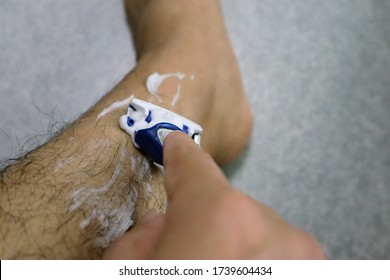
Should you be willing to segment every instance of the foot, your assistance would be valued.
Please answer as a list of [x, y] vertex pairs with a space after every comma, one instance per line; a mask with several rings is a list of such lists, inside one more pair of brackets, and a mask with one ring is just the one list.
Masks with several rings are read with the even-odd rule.
[[[252, 125], [252, 119], [251, 110], [245, 97], [238, 65], [230, 44], [223, 20], [222, 13], [218, 1], [211, 0], [192, 1], [189, 5], [187, 1], [175, 0], [162, 1], [156, 0], [128, 0], [127, 6], [134, 32], [134, 36], [139, 58], [139, 62], [132, 74], [145, 80], [154, 71], [162, 74], [179, 72], [186, 75], [183, 79], [169, 78], [159, 87], [159, 97], [152, 99], [154, 103], [176, 112], [200, 124], [204, 130], [202, 137], [202, 148], [211, 154], [215, 161], [220, 164], [228, 163], [238, 156], [247, 144], [250, 136]], [[150, 99], [151, 95], [144, 86], [137, 91], [142, 93], [140, 98]], [[177, 102], [173, 102], [180, 84], [180, 93]]]

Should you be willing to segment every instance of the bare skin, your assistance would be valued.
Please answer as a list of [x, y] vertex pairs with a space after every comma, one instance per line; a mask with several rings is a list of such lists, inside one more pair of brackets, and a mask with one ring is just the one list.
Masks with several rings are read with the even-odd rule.
[[118, 119], [127, 109], [116, 110], [100, 119], [96, 118], [103, 110], [116, 101], [125, 99], [132, 94], [137, 98], [147, 100], [150, 96], [145, 87], [145, 79], [153, 72], [168, 73], [179, 72], [195, 76], [195, 80], [185, 79], [180, 82], [182, 95], [176, 106], [170, 106], [177, 87], [178, 80], [168, 80], [161, 88], [161, 103], [156, 101], [157, 105], [170, 109], [202, 125], [204, 132], [202, 146], [219, 164], [227, 163], [236, 157], [248, 142], [252, 125], [250, 109], [244, 95], [239, 72], [227, 35], [218, 1], [214, 0], [187, 1], [175, 0], [161, 1], [157, 0], [143, 1], [127, 1], [127, 8], [132, 22], [139, 63], [124, 80], [72, 125], [64, 130], [42, 147], [28, 154], [0, 173], [0, 237], [0, 255], [2, 259], [18, 258], [67, 259], [100, 258], [104, 248], [118, 236], [111, 231], [127, 224], [120, 219], [130, 219], [131, 212], [117, 213], [111, 209], [129, 209], [133, 198], [135, 205], [133, 216], [135, 221], [150, 209], [165, 209], [166, 200], [162, 175], [133, 147], [128, 135], [118, 128]]

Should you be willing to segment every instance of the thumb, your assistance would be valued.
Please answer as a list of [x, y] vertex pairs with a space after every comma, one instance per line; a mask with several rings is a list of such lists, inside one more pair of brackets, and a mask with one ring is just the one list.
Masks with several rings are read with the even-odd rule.
[[154, 253], [155, 247], [163, 230], [165, 214], [157, 211], [158, 210], [151, 210], [141, 218], [140, 223], [111, 244], [106, 250], [103, 255], [103, 259], [108, 260], [128, 259], [132, 260], [141, 259], [147, 259]]
[[192, 139], [183, 133], [179, 132], [172, 132], [165, 138], [164, 145], [164, 150], [165, 186], [169, 200], [172, 201], [173, 197], [180, 192], [185, 193], [187, 197], [194, 195], [191, 191], [196, 190], [200, 193], [204, 193], [204, 191], [209, 190], [218, 189], [222, 187], [226, 187], [228, 183], [225, 177], [220, 169], [210, 156], [196, 145]]

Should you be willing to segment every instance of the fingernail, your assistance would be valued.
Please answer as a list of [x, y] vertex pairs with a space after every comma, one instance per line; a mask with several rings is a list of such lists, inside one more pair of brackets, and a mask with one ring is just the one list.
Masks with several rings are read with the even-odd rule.
[[149, 210], [146, 214], [141, 217], [139, 225], [140, 224], [144, 224], [152, 220], [161, 213], [160, 212], [160, 211], [156, 209], [151, 209], [153, 210]]
[[[165, 141], [166, 137], [167, 138], [168, 135], [173, 134], [173, 135], [177, 134], [181, 135], [182, 132], [176, 131], [170, 131], [170, 132], [166, 134], [164, 138], [164, 143], [163, 143], [165, 147], [167, 145], [165, 144], [169, 141]], [[172, 138], [170, 137], [168, 137], [168, 138]]]
[[183, 132], [178, 131], [174, 131], [166, 135], [166, 137], [165, 140], [169, 138], [169, 141], [164, 141], [164, 151], [167, 150], [175, 150], [177, 145], [180, 144], [181, 146], [186, 145], [192, 145], [192, 143], [194, 143], [188, 135]]
[[174, 132], [173, 130], [165, 129], [161, 129], [158, 131], [158, 135], [160, 140], [163, 145], [165, 140], [165, 139], [170, 133]]

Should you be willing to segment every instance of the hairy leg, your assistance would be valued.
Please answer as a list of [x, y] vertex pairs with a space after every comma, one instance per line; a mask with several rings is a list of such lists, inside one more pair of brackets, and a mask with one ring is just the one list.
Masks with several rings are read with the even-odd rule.
[[[116, 101], [125, 99], [132, 95], [137, 98], [148, 100], [152, 98], [145, 86], [146, 79], [152, 72], [167, 73], [181, 72], [187, 75], [183, 80], [167, 79], [159, 89], [160, 97], [151, 99], [156, 104], [178, 113], [200, 124], [204, 129], [202, 147], [220, 164], [226, 163], [235, 158], [248, 142], [252, 123], [250, 110], [243, 93], [239, 71], [227, 37], [218, 0], [185, 1], [177, 0], [128, 0], [126, 6], [131, 19], [139, 59], [136, 68], [116, 87], [79, 119], [42, 147], [30, 153], [0, 173], [0, 238], [0, 258], [98, 258], [104, 248], [125, 231], [147, 211], [152, 208], [164, 209], [166, 202], [162, 176], [133, 146], [129, 136], [118, 128], [118, 119], [127, 110], [125, 106], [98, 118], [100, 113]], [[180, 98], [173, 102], [180, 84]]]

